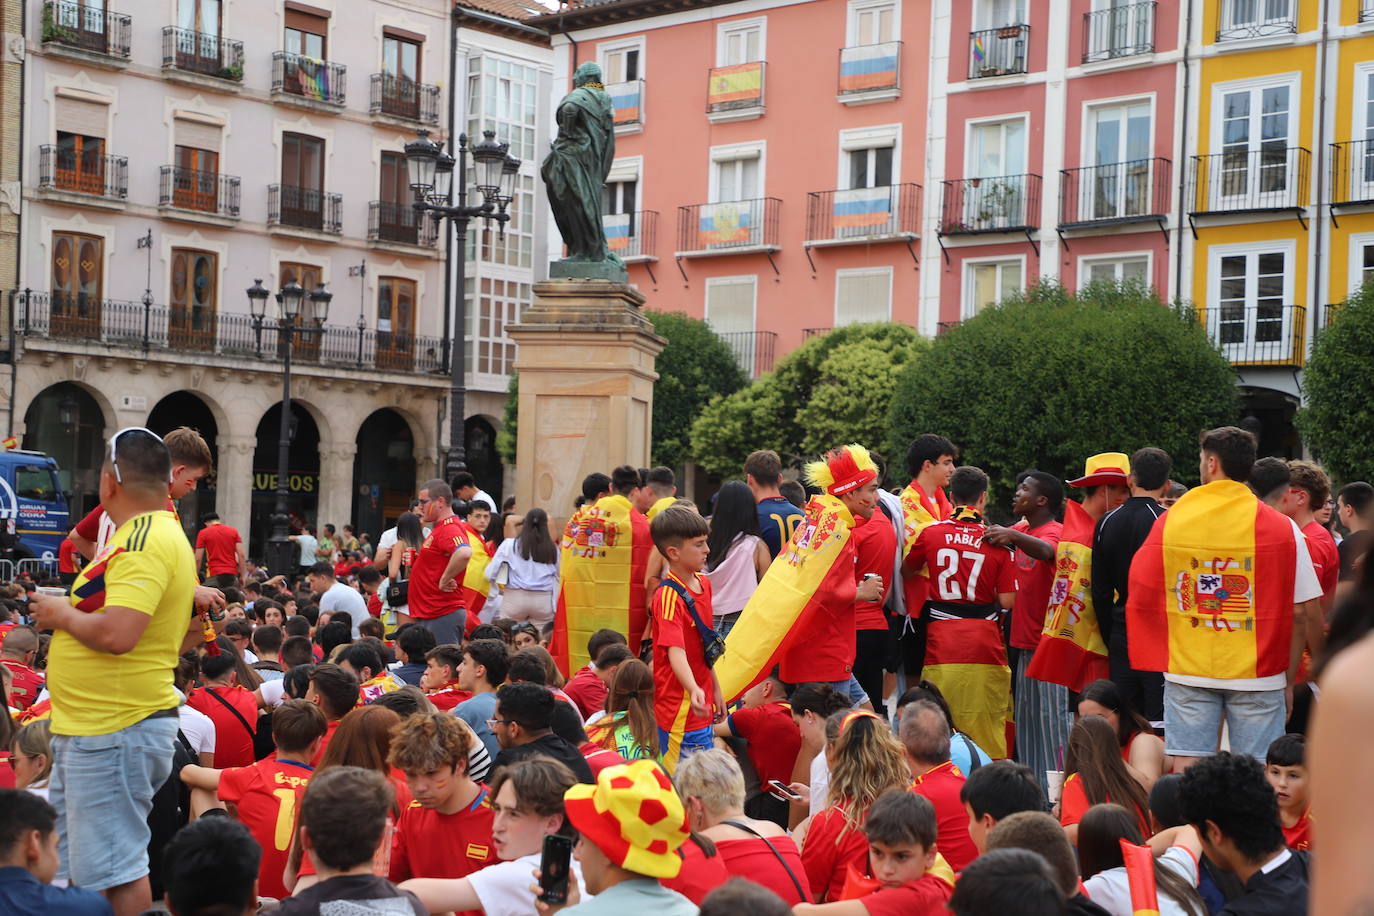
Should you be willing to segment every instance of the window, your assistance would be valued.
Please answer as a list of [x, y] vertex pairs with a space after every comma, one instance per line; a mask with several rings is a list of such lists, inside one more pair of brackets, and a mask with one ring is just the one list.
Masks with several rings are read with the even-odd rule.
[[967, 173], [969, 177], [980, 178], [1016, 175], [1026, 172], [1025, 121], [1022, 117], [1003, 121], [974, 123], [970, 128], [969, 160]]
[[173, 248], [172, 253], [170, 292], [169, 333], [171, 346], [177, 349], [212, 350], [214, 345], [218, 278], [216, 253], [189, 249]]
[[889, 0], [880, 0], [876, 2], [859, 0], [850, 4], [847, 45], [852, 47], [880, 44], [897, 40], [897, 6]]
[[964, 183], [962, 220], [966, 225], [979, 229], [997, 229], [1024, 225], [1026, 218], [1026, 178], [1025, 119], [1018, 118], [1004, 121], [975, 123], [970, 126], [967, 175], [971, 179]]
[[713, 196], [714, 201], [730, 201], [751, 200], [761, 197], [760, 172], [760, 156], [755, 152], [734, 158], [717, 159], [713, 164], [715, 192]]
[[1260, 246], [1221, 246], [1212, 249], [1212, 300], [1216, 307], [1209, 309], [1209, 329], [1214, 339], [1234, 361], [1250, 361], [1258, 357], [1270, 359], [1289, 355], [1292, 345], [1290, 322], [1293, 266], [1295, 245], [1290, 243], [1281, 247], [1271, 244]]
[[498, 228], [482, 225], [478, 233], [469, 233], [470, 238], [480, 238], [481, 251], [480, 259], [486, 262], [526, 268], [531, 266], [534, 234], [535, 177], [529, 174], [521, 174], [516, 177], [514, 198], [508, 209], [512, 219], [505, 226], [504, 238]]
[[717, 67], [727, 67], [764, 60], [764, 25], [763, 20], [742, 21], [719, 25], [718, 38]]
[[531, 284], [517, 280], [483, 276], [477, 283], [478, 293], [476, 304], [472, 302], [470, 285], [469, 292], [469, 321], [468, 364], [475, 376], [484, 376], [504, 388], [505, 381], [513, 371], [517, 346], [506, 334], [506, 327], [519, 322], [522, 311], [532, 300]]
[[405, 205], [411, 201], [411, 194], [408, 183], [408, 175], [405, 155], [402, 153], [383, 151], [381, 157], [379, 200], [392, 204]]
[[1218, 94], [1221, 159], [1212, 176], [1212, 195], [1219, 196], [1223, 205], [1219, 208], [1281, 206], [1288, 202], [1290, 188], [1294, 183], [1297, 157], [1292, 154], [1294, 119], [1290, 116], [1295, 87], [1291, 82], [1223, 89]]
[[640, 63], [641, 47], [637, 47], [611, 49], [604, 52], [602, 64], [604, 82], [608, 85], [633, 81], [640, 78]]
[[1365, 63], [1356, 65], [1357, 95], [1353, 140], [1350, 161], [1351, 187], [1337, 188], [1336, 195], [1348, 194], [1348, 200], [1357, 201], [1374, 199], [1374, 64]]
[[48, 467], [36, 465], [21, 465], [14, 468], [14, 491], [17, 498], [47, 502], [57, 502], [60, 490], [56, 476]]
[[849, 151], [849, 189], [884, 187], [892, 185], [893, 146], [879, 147]]
[[416, 119], [420, 118], [420, 44], [413, 40], [384, 33], [383, 40], [383, 62], [379, 88], [381, 95], [379, 102], [383, 112], [401, 117]]
[[1224, 40], [1266, 37], [1294, 32], [1295, 26], [1293, 7], [1294, 0], [1222, 0], [1221, 16], [1217, 36], [1218, 40]]
[[727, 343], [744, 372], [751, 377], [755, 374], [755, 347], [754, 343], [755, 309], [757, 278], [752, 276], [708, 278], [705, 295], [705, 317], [712, 330]]
[[103, 287], [103, 238], [64, 232], [54, 232], [52, 236], [51, 270], [52, 332], [58, 336], [84, 335], [99, 338], [101, 326], [100, 316]]
[[992, 29], [1026, 23], [1026, 0], [976, 0], [974, 26], [976, 30]]
[[1080, 259], [1080, 285], [1099, 282], [1114, 282], [1137, 281], [1148, 285], [1150, 262], [1149, 254]]
[[284, 133], [282, 137], [283, 151], [280, 196], [280, 219], [283, 224], [320, 229], [323, 225], [323, 198], [324, 140], [293, 133]]
[[627, 239], [636, 237], [637, 196], [638, 180], [625, 180], [613, 182], [608, 181], [603, 187], [603, 214], [620, 216], [620, 219], [606, 221], [607, 237], [614, 249], [616, 240], [611, 237], [612, 226]]
[[177, 0], [177, 24], [185, 33], [177, 37], [177, 68], [204, 73], [218, 74], [222, 63], [219, 39], [221, 32], [221, 0]]
[[54, 173], [55, 186], [60, 189], [98, 195], [104, 193], [106, 164], [105, 157], [105, 144], [103, 138], [58, 131], [55, 154]]
[[[317, 266], [294, 262], [280, 262], [279, 267], [279, 279], [278, 288], [290, 282], [296, 282], [308, 293], [320, 285], [322, 277], [321, 269]], [[315, 334], [305, 334], [295, 337], [293, 344], [293, 358], [298, 357], [304, 361], [318, 359], [321, 335]], [[300, 323], [299, 315], [296, 324]]]
[[410, 369], [414, 348], [414, 329], [416, 294], [416, 281], [404, 278], [381, 276], [378, 280], [378, 296], [376, 322], [376, 359], [378, 368]]
[[1089, 112], [1089, 140], [1088, 161], [1092, 185], [1080, 192], [1081, 205], [1091, 207], [1090, 211], [1079, 215], [1081, 219], [1105, 219], [1139, 216], [1149, 213], [1153, 198], [1151, 191], [1151, 106], [1148, 100], [1091, 108]]
[[216, 212], [218, 204], [218, 166], [219, 154], [214, 151], [179, 145], [175, 149], [176, 158], [173, 188], [173, 205], [180, 208], [211, 212]]
[[854, 323], [889, 321], [891, 316], [892, 268], [838, 270], [836, 275], [835, 327]]
[[1088, 46], [1084, 49], [1083, 63], [1087, 63], [1112, 59], [1152, 51], [1154, 46], [1154, 16], [1155, 4], [1146, 0], [1094, 0], [1092, 12], [1085, 14], [1085, 38]]
[[287, 8], [286, 15], [283, 50], [288, 53], [321, 60], [326, 58], [328, 26], [328, 18]]
[[971, 317], [986, 307], [998, 303], [1011, 292], [1023, 286], [1022, 274], [1025, 262], [1021, 259], [966, 263], [963, 310], [963, 318]]
[[496, 136], [511, 143], [510, 153], [524, 162], [533, 163], [536, 158], [535, 134], [539, 73], [535, 67], [487, 54], [469, 59], [467, 134], [474, 140], [481, 138], [483, 129], [495, 130]]

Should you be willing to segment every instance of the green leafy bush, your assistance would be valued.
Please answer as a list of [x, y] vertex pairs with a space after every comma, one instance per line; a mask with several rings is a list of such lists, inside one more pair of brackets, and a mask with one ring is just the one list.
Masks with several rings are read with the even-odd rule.
[[1306, 407], [1297, 414], [1297, 427], [1335, 481], [1374, 480], [1374, 352], [1374, 282], [1369, 282], [1331, 314], [1328, 325], [1316, 339], [1303, 379]]

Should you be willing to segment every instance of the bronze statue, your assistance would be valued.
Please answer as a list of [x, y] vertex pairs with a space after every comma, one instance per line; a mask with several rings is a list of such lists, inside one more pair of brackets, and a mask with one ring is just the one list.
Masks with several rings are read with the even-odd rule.
[[541, 173], [556, 223], [568, 248], [568, 257], [550, 264], [550, 276], [625, 281], [628, 277], [622, 260], [608, 248], [602, 218], [602, 191], [614, 157], [613, 105], [601, 82], [602, 74], [598, 64], [586, 61], [575, 70], [574, 87], [559, 104], [556, 114], [558, 134], [541, 166]]

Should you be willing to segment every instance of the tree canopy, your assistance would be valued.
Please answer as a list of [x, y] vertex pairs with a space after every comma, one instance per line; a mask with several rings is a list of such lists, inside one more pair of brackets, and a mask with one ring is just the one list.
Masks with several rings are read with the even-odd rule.
[[1369, 446], [1374, 440], [1374, 336], [1374, 282], [1369, 282], [1342, 304], [1332, 310], [1327, 326], [1315, 340], [1302, 382], [1307, 405], [1296, 417], [1299, 430], [1335, 481], [1374, 480], [1374, 453]]

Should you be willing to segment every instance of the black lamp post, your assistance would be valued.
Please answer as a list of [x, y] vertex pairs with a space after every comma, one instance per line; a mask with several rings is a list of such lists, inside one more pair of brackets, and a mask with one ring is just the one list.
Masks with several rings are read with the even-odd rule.
[[[325, 290], [322, 283], [309, 293], [294, 280], [284, 285], [275, 297], [278, 305], [276, 324], [279, 351], [283, 360], [283, 389], [280, 423], [276, 495], [267, 555], [269, 569], [275, 575], [290, 576], [300, 568], [296, 560], [296, 545], [289, 540], [288, 489], [291, 428], [291, 354], [295, 335], [322, 334], [332, 294]], [[260, 350], [262, 329], [270, 323], [265, 311], [269, 292], [256, 278], [254, 285], [246, 291], [249, 298], [252, 323]]]
[[[405, 146], [409, 184], [415, 196], [414, 208], [419, 212], [429, 211], [436, 220], [451, 219], [456, 227], [456, 241], [450, 237], [449, 245], [457, 245], [456, 296], [450, 352], [449, 444], [444, 475], [450, 482], [458, 472], [465, 470], [465, 363], [464, 358], [466, 323], [465, 307], [466, 239], [469, 220], [478, 216], [488, 223], [494, 220], [502, 227], [511, 218], [508, 208], [514, 196], [514, 183], [521, 161], [507, 154], [509, 144], [495, 141], [495, 131], [483, 130], [483, 140], [469, 147], [466, 134], [459, 134], [456, 160], [428, 137], [428, 131], [420, 130], [415, 140]], [[469, 153], [475, 165], [475, 188], [482, 196], [479, 204], [468, 205], [467, 164]], [[455, 170], [458, 178], [456, 203], [451, 203]]]

